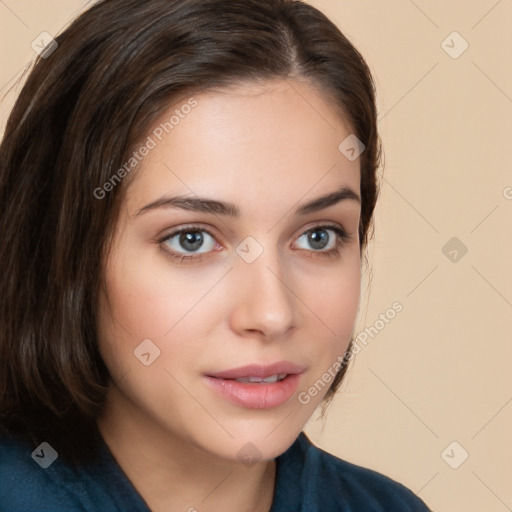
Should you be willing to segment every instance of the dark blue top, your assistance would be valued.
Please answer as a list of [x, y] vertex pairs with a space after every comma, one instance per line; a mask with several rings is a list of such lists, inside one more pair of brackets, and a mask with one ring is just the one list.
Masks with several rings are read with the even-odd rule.
[[[28, 444], [0, 436], [0, 512], [150, 512], [149, 508], [128, 479], [104, 442], [99, 459], [94, 463], [77, 469], [58, 458], [49, 445], [42, 445], [36, 450]], [[405, 486], [375, 471], [358, 466], [338, 458], [314, 446], [302, 432], [291, 447], [276, 459], [276, 480], [272, 512], [429, 512], [428, 507]]]

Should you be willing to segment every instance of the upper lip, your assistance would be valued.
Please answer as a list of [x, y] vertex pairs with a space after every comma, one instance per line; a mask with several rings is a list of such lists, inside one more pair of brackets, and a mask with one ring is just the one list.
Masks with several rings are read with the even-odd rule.
[[303, 366], [286, 361], [282, 361], [266, 365], [258, 364], [251, 364], [218, 372], [206, 374], [209, 376], [217, 378], [230, 379], [234, 379], [248, 377], [255, 377], [264, 378], [279, 374], [298, 374], [304, 372], [306, 368]]

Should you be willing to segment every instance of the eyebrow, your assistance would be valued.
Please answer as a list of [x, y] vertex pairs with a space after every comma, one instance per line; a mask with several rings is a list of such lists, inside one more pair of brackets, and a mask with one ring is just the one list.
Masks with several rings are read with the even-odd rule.
[[[146, 213], [152, 210], [163, 208], [174, 208], [191, 211], [230, 216], [236, 218], [240, 218], [240, 209], [234, 204], [196, 196], [191, 197], [187, 196], [165, 196], [144, 206], [137, 212], [136, 216]], [[319, 211], [334, 205], [342, 201], [351, 200], [361, 203], [359, 195], [345, 185], [333, 192], [315, 199], [298, 207], [294, 215], [304, 215], [313, 212]]]

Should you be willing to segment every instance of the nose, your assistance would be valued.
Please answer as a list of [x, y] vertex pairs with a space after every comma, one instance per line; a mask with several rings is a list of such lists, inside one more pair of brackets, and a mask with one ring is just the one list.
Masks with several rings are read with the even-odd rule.
[[283, 272], [283, 266], [276, 254], [266, 250], [254, 262], [248, 263], [240, 258], [236, 263], [236, 270], [233, 274], [234, 281], [233, 302], [229, 319], [231, 329], [242, 336], [254, 335], [270, 341], [284, 337], [295, 326], [297, 313], [296, 308], [296, 298], [293, 292], [293, 287], [285, 275], [290, 273]]

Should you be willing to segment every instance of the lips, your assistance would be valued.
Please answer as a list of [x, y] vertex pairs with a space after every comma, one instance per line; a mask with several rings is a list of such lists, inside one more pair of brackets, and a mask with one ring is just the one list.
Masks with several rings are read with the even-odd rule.
[[244, 379], [255, 378], [254, 382], [268, 378], [276, 376], [300, 374], [305, 371], [305, 367], [287, 361], [283, 361], [267, 365], [256, 364], [252, 364], [227, 370], [208, 374], [209, 377], [224, 379]]
[[289, 400], [297, 389], [302, 374], [306, 368], [289, 362], [280, 362], [268, 365], [253, 364], [224, 371], [212, 373], [204, 376], [205, 384], [219, 396], [240, 407], [252, 409], [268, 409], [280, 406]]
[[287, 377], [288, 374], [284, 373], [279, 373], [281, 374], [277, 374], [263, 378], [255, 376], [243, 377], [235, 379], [237, 382], [258, 383], [272, 383], [280, 381]]

